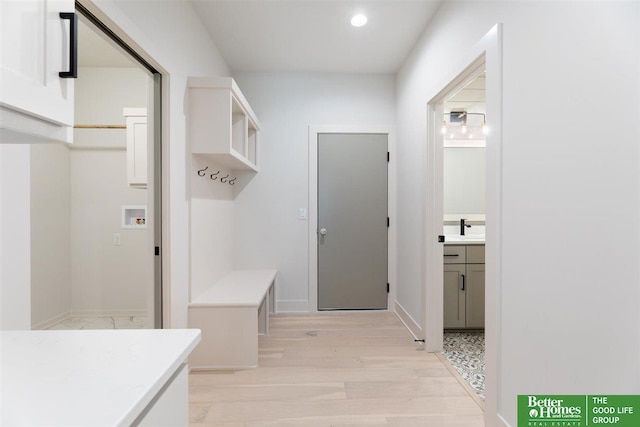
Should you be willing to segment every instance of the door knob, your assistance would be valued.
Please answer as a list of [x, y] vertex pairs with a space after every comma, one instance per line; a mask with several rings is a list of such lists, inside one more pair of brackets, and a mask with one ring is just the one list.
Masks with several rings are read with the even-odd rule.
[[327, 229], [325, 228], [321, 228], [319, 232], [322, 235], [326, 235], [327, 233]]

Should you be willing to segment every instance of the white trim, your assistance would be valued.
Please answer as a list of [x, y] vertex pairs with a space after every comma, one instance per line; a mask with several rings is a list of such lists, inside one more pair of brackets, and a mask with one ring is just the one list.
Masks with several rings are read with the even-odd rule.
[[511, 427], [504, 419], [501, 415], [497, 415], [497, 427]]
[[95, 318], [118, 317], [147, 317], [147, 310], [81, 310], [75, 311], [71, 311], [65, 312], [32, 326], [32, 330], [46, 330], [53, 326], [72, 318]]
[[418, 322], [416, 322], [413, 318], [404, 308], [398, 301], [395, 301], [395, 313], [403, 324], [409, 331], [413, 335], [414, 339], [419, 340], [424, 337], [424, 333]]
[[147, 310], [72, 310], [69, 317], [78, 317], [82, 318], [93, 317], [147, 317]]
[[[170, 89], [169, 85], [170, 73], [148, 52], [142, 46], [154, 46], [153, 41], [146, 36], [119, 8], [112, 0], [107, 1], [89, 0], [77, 0], [84, 7], [158, 72], [162, 77], [161, 100], [162, 110], [159, 118], [149, 115], [148, 139], [153, 140], [153, 120], [161, 120], [162, 145], [161, 150], [162, 168], [161, 172], [162, 192], [161, 220], [162, 236], [161, 248], [162, 270], [162, 310], [163, 328], [171, 328], [173, 317], [171, 308], [172, 302], [172, 264], [176, 264], [171, 255], [172, 250], [170, 236], [172, 229], [177, 227], [170, 220], [171, 209], [177, 209], [170, 204], [171, 184], [169, 173], [170, 169], [170, 132], [169, 128], [170, 118]], [[154, 199], [153, 182], [148, 181], [148, 223], [154, 224]], [[149, 310], [149, 319], [154, 320], [155, 303], [153, 299], [155, 294], [155, 283], [154, 289], [150, 289], [148, 298]], [[155, 246], [153, 233], [149, 233], [150, 237], [151, 249]], [[126, 24], [129, 29], [129, 34], [122, 29], [122, 24]], [[150, 265], [154, 263], [154, 258], [153, 254], [150, 258]], [[153, 105], [148, 104], [149, 111], [153, 111]], [[151, 157], [154, 150], [149, 150], [147, 154]], [[148, 165], [155, 164], [151, 161]]]
[[487, 163], [486, 174], [486, 253], [485, 328], [486, 363], [485, 368], [486, 398], [485, 426], [495, 426], [505, 422], [498, 416], [499, 377], [498, 354], [500, 330], [500, 305], [502, 242], [501, 216], [502, 208], [502, 24], [496, 24], [481, 40], [462, 57], [460, 62], [449, 72], [448, 77], [428, 99], [427, 114], [427, 146], [424, 159], [429, 176], [423, 176], [424, 195], [423, 204], [423, 221], [426, 225], [424, 236], [423, 302], [423, 325], [426, 340], [425, 349], [434, 352], [442, 350], [443, 323], [443, 277], [442, 244], [437, 242], [437, 236], [442, 233], [442, 162], [443, 138], [439, 131], [442, 114], [444, 97], [473, 78], [480, 67], [484, 67], [487, 76], [486, 93], [486, 112], [491, 121], [491, 133], [487, 135], [486, 154]]
[[31, 330], [44, 330], [54, 325], [62, 322], [66, 320], [71, 317], [71, 311], [68, 311], [55, 316], [49, 319], [32, 326]]
[[309, 186], [308, 216], [309, 270], [308, 311], [312, 313], [317, 312], [318, 303], [317, 298], [318, 285], [317, 276], [318, 269], [317, 260], [317, 234], [316, 230], [317, 224], [317, 147], [318, 133], [388, 134], [388, 150], [390, 154], [390, 161], [388, 167], [388, 213], [390, 220], [388, 239], [388, 282], [390, 286], [387, 303], [387, 310], [390, 310], [396, 300], [396, 273], [397, 269], [396, 258], [397, 244], [396, 205], [396, 185], [395, 154], [396, 150], [395, 131], [391, 126], [363, 124], [365, 125], [323, 125], [309, 126], [309, 174], [308, 178]]
[[307, 313], [308, 311], [309, 304], [308, 300], [280, 300], [276, 302], [276, 311], [278, 314], [283, 313]]

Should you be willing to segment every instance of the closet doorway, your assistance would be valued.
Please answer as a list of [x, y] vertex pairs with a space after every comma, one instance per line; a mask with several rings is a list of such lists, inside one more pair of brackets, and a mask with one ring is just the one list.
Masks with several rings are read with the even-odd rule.
[[130, 329], [162, 327], [161, 193], [161, 74], [79, 3], [75, 3], [78, 20], [78, 78], [75, 84], [75, 116], [74, 145], [33, 145], [31, 151], [32, 253], [32, 329]]

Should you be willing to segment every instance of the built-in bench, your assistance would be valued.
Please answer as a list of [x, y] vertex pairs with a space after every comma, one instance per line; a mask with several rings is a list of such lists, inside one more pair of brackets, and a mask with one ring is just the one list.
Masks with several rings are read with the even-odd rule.
[[275, 279], [277, 270], [238, 270], [231, 272], [215, 283], [206, 291], [189, 303], [189, 327], [201, 329], [202, 335], [201, 342], [191, 354], [189, 361], [190, 369], [198, 370], [226, 369], [230, 370], [254, 368], [258, 366], [258, 334], [268, 335], [269, 321], [269, 313], [274, 313], [275, 293]]

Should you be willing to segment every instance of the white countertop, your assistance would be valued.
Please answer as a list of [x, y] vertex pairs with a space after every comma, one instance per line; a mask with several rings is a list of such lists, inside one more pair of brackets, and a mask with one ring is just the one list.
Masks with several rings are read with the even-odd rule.
[[485, 245], [485, 235], [467, 235], [463, 236], [459, 235], [445, 235], [445, 240], [444, 245]]
[[177, 330], [89, 330], [67, 331], [0, 331], [0, 426], [129, 426], [143, 410], [182, 364], [200, 340], [200, 331], [196, 329]]

